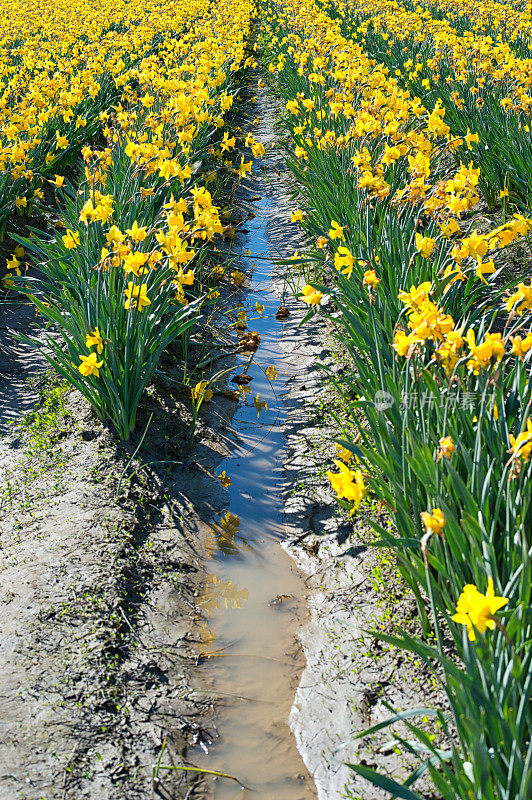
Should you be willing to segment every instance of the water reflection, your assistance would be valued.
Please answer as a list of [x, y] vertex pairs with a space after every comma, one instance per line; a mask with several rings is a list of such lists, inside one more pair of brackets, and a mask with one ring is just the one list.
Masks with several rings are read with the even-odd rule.
[[220, 600], [223, 600], [225, 609], [229, 608], [234, 609], [241, 608], [244, 601], [248, 599], [249, 594], [248, 589], [239, 589], [231, 580], [223, 581], [215, 574], [209, 574], [206, 578], [205, 588], [199, 602], [204, 613], [209, 617], [214, 610], [220, 608]]
[[208, 535], [205, 541], [205, 548], [209, 557], [215, 557], [216, 554], [235, 555], [239, 553], [243, 546], [247, 544], [243, 537], [239, 537], [240, 544], [235, 543], [235, 538], [240, 527], [240, 521], [239, 517], [227, 511], [220, 519], [218, 524], [211, 525], [212, 534]]
[[[304, 662], [294, 635], [300, 617], [304, 616], [305, 587], [292, 562], [279, 545], [284, 531], [280, 492], [285, 411], [282, 402], [283, 385], [289, 375], [278, 344], [283, 322], [275, 318], [280, 301], [268, 290], [273, 265], [267, 259], [266, 200], [256, 202], [257, 217], [247, 225], [246, 251], [256, 265], [252, 283], [245, 302], [237, 305], [228, 319], [229, 326], [239, 321], [257, 335], [246, 339], [251, 350], [241, 356], [234, 375], [248, 375], [249, 383], [232, 383], [241, 400], [233, 422], [234, 454], [219, 465], [217, 473], [228, 494], [227, 509], [213, 521], [205, 546], [211, 559], [210, 571], [200, 603], [206, 617], [201, 633], [202, 678], [210, 678], [214, 693], [225, 700], [217, 709], [217, 737], [204, 754], [198, 747], [193, 759], [198, 766], [236, 775], [254, 791], [238, 789], [230, 781], [206, 779], [210, 796], [218, 800], [249, 798], [255, 800], [309, 800], [315, 797], [315, 789], [306, 772], [286, 721]], [[243, 339], [243, 331], [234, 330], [236, 338]], [[238, 266], [249, 272], [250, 262]], [[258, 336], [261, 342], [253, 349]]]

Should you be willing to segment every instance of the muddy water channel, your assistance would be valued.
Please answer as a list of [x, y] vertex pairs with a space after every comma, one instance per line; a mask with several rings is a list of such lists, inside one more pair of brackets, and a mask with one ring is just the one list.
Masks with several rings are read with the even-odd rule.
[[[211, 656], [202, 661], [201, 672], [219, 698], [216, 717], [217, 734], [206, 752], [196, 751], [192, 759], [199, 767], [237, 775], [247, 789], [229, 780], [207, 776], [208, 793], [217, 800], [252, 797], [261, 800], [308, 800], [316, 796], [313, 784], [303, 764], [287, 721], [299, 678], [304, 665], [294, 632], [306, 615], [304, 583], [293, 562], [280, 546], [284, 533], [280, 484], [283, 455], [283, 424], [287, 415], [283, 405], [283, 390], [290, 375], [278, 344], [284, 324], [275, 317], [280, 301], [270, 288], [273, 267], [267, 233], [268, 199], [257, 199], [257, 185], [252, 176], [242, 190], [258, 200], [253, 204], [256, 217], [248, 221], [240, 240], [245, 254], [239, 264], [253, 274], [245, 305], [249, 308], [248, 328], [260, 334], [260, 345], [246, 371], [252, 379], [233, 422], [235, 445], [233, 455], [219, 465], [230, 480], [227, 510], [239, 520], [230, 519], [226, 527], [214, 525], [212, 539], [206, 542], [210, 560], [204, 593], [200, 600], [206, 621], [203, 636], [203, 652]], [[264, 308], [260, 317], [255, 310], [255, 303]], [[243, 370], [250, 359], [242, 356]]]

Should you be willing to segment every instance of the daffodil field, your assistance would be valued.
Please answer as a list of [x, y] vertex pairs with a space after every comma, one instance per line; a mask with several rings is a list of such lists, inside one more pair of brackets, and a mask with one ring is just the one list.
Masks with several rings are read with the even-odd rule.
[[[261, 30], [270, 72], [287, 105], [283, 126], [290, 143], [290, 166], [300, 188], [299, 208], [293, 213], [317, 245], [300, 267], [307, 281], [301, 299], [330, 320], [349, 356], [353, 371], [337, 385], [344, 399], [340, 445], [344, 450], [329, 478], [342, 506], [362, 514], [366, 495], [377, 498], [390, 515], [391, 526], [372, 523], [380, 545], [393, 548], [402, 576], [416, 597], [425, 637], [381, 635], [384, 641], [411, 651], [431, 665], [447, 694], [453, 720], [438, 712], [446, 744], [436, 743], [423, 726], [400, 710], [389, 722], [403, 720], [413, 736], [396, 740], [420, 756], [420, 767], [401, 785], [363, 765], [352, 765], [353, 770], [398, 797], [418, 799], [414, 783], [426, 769], [444, 798], [526, 798], [532, 770], [530, 559], [532, 421], [530, 375], [532, 284], [525, 279], [530, 257], [530, 116], [529, 7], [446, 2], [433, 4], [309, 2], [267, 3]], [[511, 12], [500, 25], [501, 9]]]
[[[102, 30], [100, 4], [81, 2], [75, 10], [79, 24], [73, 28], [63, 3], [21, 3], [3, 34], [5, 74], [9, 89], [2, 98], [2, 172], [1, 204], [4, 229], [14, 214], [30, 217], [52, 189], [57, 195], [56, 235], [42, 236], [30, 227], [30, 238], [13, 236], [19, 245], [8, 261], [4, 284], [29, 293], [43, 319], [62, 336], [45, 336], [44, 349], [50, 363], [86, 396], [100, 418], [111, 420], [121, 438], [129, 438], [143, 390], [153, 376], [163, 349], [174, 340], [184, 341], [202, 305], [215, 303], [216, 293], [207, 286], [216, 279], [212, 257], [206, 267], [206, 253], [213, 236], [224, 233], [220, 217], [207, 186], [213, 178], [213, 142], [224, 125], [224, 114], [232, 107], [238, 69], [243, 66], [253, 7], [251, 3], [229, 3], [215, 13], [209, 3], [201, 1], [170, 8], [156, 1], [134, 11], [127, 3], [110, 4]], [[20, 270], [30, 260], [39, 264], [44, 276], [28, 279]], [[32, 37], [26, 38], [27, 19], [36, 19]], [[25, 34], [13, 40], [13, 25]], [[225, 152], [235, 144], [226, 134]], [[84, 160], [81, 177], [77, 160]]]
[[[23, 0], [5, 4], [0, 37], [1, 100], [0, 237], [14, 243], [2, 274], [4, 290], [24, 293], [35, 306], [41, 335], [28, 338], [124, 440], [134, 431], [139, 403], [168, 345], [178, 341], [185, 356], [192, 328], [210, 313], [220, 296], [216, 287], [226, 268], [219, 241], [232, 235], [215, 195], [227, 171], [234, 181], [251, 170], [251, 161], [223, 162], [236, 143], [227, 120], [239, 95], [241, 72], [258, 62], [283, 108], [280, 124], [298, 194], [292, 217], [308, 234], [309, 248], [302, 258], [282, 261], [302, 281], [298, 299], [308, 306], [305, 323], [324, 318], [340, 346], [348, 371], [329, 375], [342, 399], [338, 415], [340, 457], [327, 473], [339, 505], [355, 520], [361, 514], [375, 530], [375, 546], [392, 549], [403, 580], [416, 599], [422, 634], [379, 634], [383, 642], [413, 653], [428, 664], [447, 697], [448, 709], [395, 709], [373, 732], [401, 721], [411, 735], [395, 733], [396, 743], [420, 763], [403, 784], [362, 764], [351, 764], [353, 772], [399, 798], [422, 800], [415, 784], [425, 773], [444, 800], [526, 800], [532, 777], [532, 614], [531, 610], [532, 502], [532, 3], [382, 0], [229, 0], [180, 3], [74, 0]], [[194, 412], [213, 394], [206, 380], [191, 389]], [[378, 503], [390, 522], [378, 522], [365, 506], [369, 498]], [[51, 224], [44, 233], [31, 220], [45, 208]], [[426, 715], [433, 715], [438, 737], [420, 721]], [[263, 146], [248, 137], [255, 157], [263, 155]]]

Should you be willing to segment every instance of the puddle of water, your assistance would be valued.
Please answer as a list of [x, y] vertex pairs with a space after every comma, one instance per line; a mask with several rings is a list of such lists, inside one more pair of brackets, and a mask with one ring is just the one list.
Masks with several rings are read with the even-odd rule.
[[[197, 766], [236, 775], [251, 791], [225, 779], [205, 776], [210, 795], [217, 800], [251, 799], [258, 800], [311, 800], [317, 794], [299, 754], [287, 720], [304, 662], [293, 632], [305, 615], [305, 586], [290, 557], [279, 546], [284, 534], [280, 490], [283, 443], [282, 425], [285, 415], [281, 397], [288, 374], [278, 343], [283, 324], [274, 317], [280, 301], [269, 289], [272, 270], [266, 230], [268, 200], [262, 199], [253, 206], [257, 217], [246, 222], [243, 246], [251, 251], [250, 265], [258, 255], [266, 258], [256, 260], [251, 288], [245, 302], [251, 309], [256, 302], [265, 306], [264, 317], [248, 321], [249, 329], [258, 331], [262, 340], [248, 371], [253, 378], [250, 391], [232, 420], [238, 438], [234, 455], [220, 465], [230, 479], [228, 511], [239, 518], [239, 525], [230, 518], [225, 528], [217, 526], [207, 546], [211, 554], [205, 591], [200, 601], [206, 617], [203, 650], [214, 655], [201, 665], [202, 678], [207, 679], [220, 699], [216, 721], [219, 738], [212, 743], [207, 754], [197, 749], [191, 759]], [[278, 372], [277, 380], [269, 380], [264, 371], [272, 364]], [[267, 401], [267, 411], [258, 404]]]

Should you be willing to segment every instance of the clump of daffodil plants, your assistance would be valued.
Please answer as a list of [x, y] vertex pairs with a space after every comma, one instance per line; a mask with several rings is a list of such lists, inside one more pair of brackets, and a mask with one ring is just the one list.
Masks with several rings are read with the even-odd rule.
[[[204, 0], [172, 9], [152, 0], [142, 12], [142, 25], [128, 6], [125, 24], [103, 77], [96, 68], [96, 41], [87, 51], [87, 69], [80, 72], [78, 83], [65, 75], [65, 84], [76, 85], [55, 110], [64, 121], [42, 162], [25, 156], [24, 169], [43, 179], [47, 170], [57, 169], [66, 151], [79, 152], [83, 159], [83, 172], [78, 187], [57, 174], [53, 182], [61, 210], [54, 235], [46, 237], [33, 228], [30, 237], [18, 238], [18, 244], [37, 265], [43, 277], [14, 276], [9, 283], [30, 296], [47, 331], [32, 340], [58, 372], [83, 393], [99, 417], [112, 423], [121, 439], [128, 439], [135, 425], [139, 400], [156, 369], [163, 350], [177, 338], [184, 342], [205, 303], [212, 304], [214, 295], [208, 288], [210, 267], [206, 255], [216, 237], [225, 234], [218, 208], [207, 186], [213, 178], [213, 152], [236, 88], [235, 76], [246, 61], [245, 54], [254, 5], [244, 0], [228, 0], [221, 16]], [[111, 80], [115, 93], [102, 110], [102, 86]], [[47, 70], [33, 90], [48, 96]], [[236, 140], [225, 133], [220, 153], [233, 149]], [[64, 55], [47, 43], [42, 46], [54, 59]], [[94, 118], [98, 123], [99, 144], [88, 122]], [[252, 163], [242, 160], [238, 175], [248, 173]], [[64, 42], [74, 41], [73, 52], [78, 50], [70, 25]], [[42, 137], [36, 137], [35, 146], [43, 147]], [[89, 117], [83, 111], [93, 101]], [[47, 122], [56, 116], [45, 114]]]
[[[528, 241], [532, 227], [524, 178], [529, 165], [528, 109], [517, 99], [520, 64], [505, 43], [500, 45], [501, 70], [487, 74], [483, 40], [460, 35], [442, 18], [433, 19], [428, 11], [383, 0], [377, 4], [288, 0], [284, 3], [266, 2], [261, 32], [269, 71], [287, 106], [284, 118], [289, 164], [302, 190], [291, 220], [302, 225], [316, 245], [310, 253], [316, 272], [299, 291], [309, 313], [325, 315], [350, 356], [351, 370], [334, 379], [343, 398], [341, 451], [328, 475], [334, 495], [350, 514], [364, 514], [364, 497], [370, 495], [388, 509], [394, 526], [384, 527], [367, 515], [376, 532], [375, 545], [393, 548], [401, 574], [416, 598], [423, 635], [380, 635], [386, 642], [412, 651], [434, 669], [451, 711], [418, 709], [419, 715], [436, 714], [448, 742], [440, 747], [410, 710], [376, 726], [367, 735], [401, 720], [412, 735], [407, 739], [395, 731], [395, 742], [420, 757], [420, 765], [403, 784], [364, 765], [350, 764], [354, 772], [397, 797], [420, 800], [415, 783], [426, 772], [444, 800], [525, 800], [530, 786], [532, 754], [531, 600], [532, 434], [530, 363], [532, 348], [532, 286], [527, 278], [505, 279], [505, 252]], [[480, 197], [501, 210], [496, 224], [481, 227], [477, 220]], [[484, 81], [498, 101], [493, 126], [479, 123], [492, 101], [483, 90]], [[486, 145], [487, 137], [498, 137], [502, 150]]]

